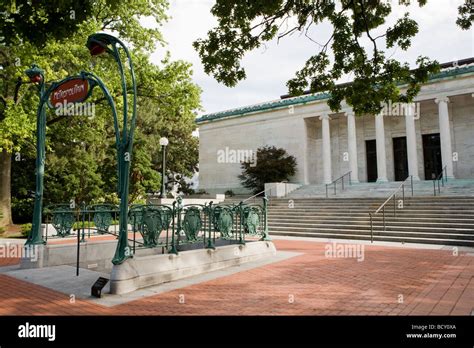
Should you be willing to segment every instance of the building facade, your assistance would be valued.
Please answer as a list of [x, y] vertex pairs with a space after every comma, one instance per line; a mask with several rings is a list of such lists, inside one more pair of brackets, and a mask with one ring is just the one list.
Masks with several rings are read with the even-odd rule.
[[242, 172], [240, 162], [244, 155], [254, 154], [257, 148], [267, 145], [283, 148], [297, 159], [297, 172], [289, 181], [305, 185], [328, 183], [350, 171], [353, 182], [367, 182], [402, 181], [410, 175], [416, 180], [433, 180], [443, 169], [449, 178], [469, 179], [474, 178], [474, 59], [466, 59], [463, 64], [443, 64], [444, 69], [425, 84], [412, 104], [398, 105], [387, 105], [379, 115], [355, 115], [349, 106], [336, 113], [332, 112], [327, 104], [328, 94], [311, 94], [290, 98], [283, 97], [279, 100], [202, 116], [198, 119], [200, 143], [199, 150], [199, 188], [210, 193], [232, 190], [236, 193], [245, 192], [237, 176]]

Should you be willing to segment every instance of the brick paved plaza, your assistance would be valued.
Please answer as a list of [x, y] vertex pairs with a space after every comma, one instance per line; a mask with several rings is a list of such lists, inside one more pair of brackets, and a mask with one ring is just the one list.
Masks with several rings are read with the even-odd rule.
[[[455, 256], [452, 249], [422, 249], [366, 245], [363, 262], [353, 258], [329, 258], [325, 256], [326, 243], [309, 241], [275, 240], [277, 250], [295, 252], [300, 254], [285, 260], [193, 285], [111, 307], [102, 306], [87, 300], [78, 299], [72, 304], [68, 295], [0, 274], [0, 315], [225, 315], [470, 315], [474, 306], [474, 253], [461, 251]], [[1, 259], [1, 265], [14, 264], [19, 260]]]

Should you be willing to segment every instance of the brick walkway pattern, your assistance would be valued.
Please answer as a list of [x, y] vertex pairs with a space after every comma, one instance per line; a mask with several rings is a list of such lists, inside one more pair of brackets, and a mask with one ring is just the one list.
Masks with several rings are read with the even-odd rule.
[[[329, 258], [325, 256], [325, 243], [300, 241], [278, 240], [274, 242], [278, 250], [299, 252], [303, 254], [289, 259], [187, 287], [111, 307], [101, 306], [86, 300], [77, 299], [71, 303], [70, 296], [4, 275], [0, 275], [0, 315], [470, 315], [474, 306], [474, 257], [470, 254], [445, 250], [414, 249], [365, 245], [364, 261], [359, 261], [355, 258]], [[2, 259], [0, 265], [11, 264], [16, 260]]]

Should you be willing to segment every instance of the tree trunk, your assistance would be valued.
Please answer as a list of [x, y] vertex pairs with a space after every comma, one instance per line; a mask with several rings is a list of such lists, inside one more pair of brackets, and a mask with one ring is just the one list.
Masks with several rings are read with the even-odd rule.
[[3, 216], [0, 220], [0, 226], [8, 225], [12, 223], [11, 212], [11, 154], [4, 150], [0, 152], [0, 210]]

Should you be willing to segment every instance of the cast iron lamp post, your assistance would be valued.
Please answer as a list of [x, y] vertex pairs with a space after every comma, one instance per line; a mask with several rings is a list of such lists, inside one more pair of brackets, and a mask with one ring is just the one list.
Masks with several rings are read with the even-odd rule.
[[[114, 58], [118, 66], [121, 78], [122, 85], [123, 105], [123, 124], [120, 139], [120, 136], [116, 138], [118, 151], [118, 172], [119, 176], [118, 191], [120, 199], [119, 238], [115, 254], [112, 262], [115, 264], [120, 264], [128, 258], [132, 257], [131, 250], [128, 244], [128, 204], [130, 163], [132, 156], [134, 129], [136, 125], [136, 104], [137, 94], [134, 70], [130, 54], [127, 48], [122, 41], [111, 35], [103, 33], [96, 33], [89, 36], [86, 44], [92, 56], [98, 55], [107, 52]], [[133, 97], [133, 105], [130, 122], [130, 128], [128, 128], [128, 117], [127, 82], [125, 77], [124, 68], [119, 52], [119, 48], [123, 49], [125, 53], [130, 71]]]
[[169, 143], [169, 141], [166, 137], [162, 137], [161, 139], [160, 137], [159, 144], [161, 145], [162, 149], [162, 180], [160, 198], [166, 198], [165, 178], [166, 160], [166, 147]]

